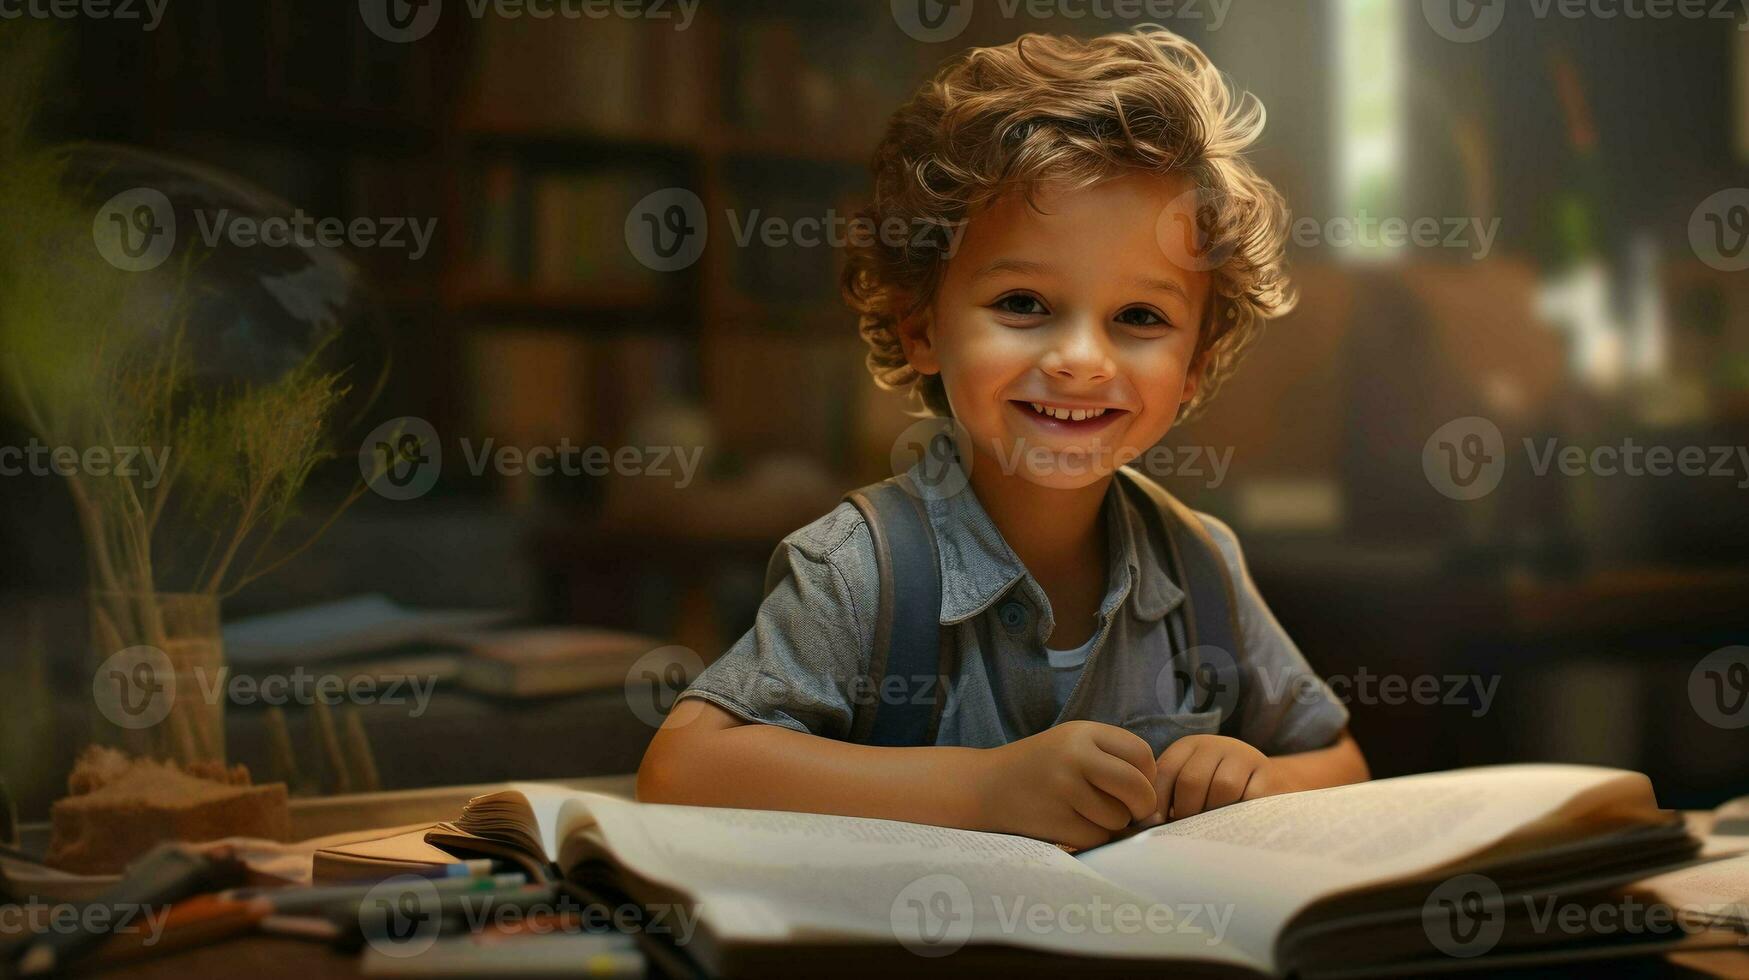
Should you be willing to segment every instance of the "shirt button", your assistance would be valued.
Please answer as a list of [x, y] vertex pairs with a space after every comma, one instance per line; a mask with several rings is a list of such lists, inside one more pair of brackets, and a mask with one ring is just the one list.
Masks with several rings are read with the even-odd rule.
[[1012, 634], [1019, 634], [1026, 629], [1028, 615], [1026, 607], [1020, 600], [1010, 599], [999, 606], [997, 611], [999, 620], [1006, 630]]

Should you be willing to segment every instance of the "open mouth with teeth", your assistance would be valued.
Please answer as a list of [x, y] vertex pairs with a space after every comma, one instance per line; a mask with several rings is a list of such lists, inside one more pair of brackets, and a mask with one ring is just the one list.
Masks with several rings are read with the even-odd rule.
[[1083, 408], [1073, 408], [1038, 402], [1014, 401], [1014, 405], [1033, 416], [1035, 420], [1052, 428], [1088, 429], [1104, 426], [1125, 412], [1121, 409], [1105, 407]]

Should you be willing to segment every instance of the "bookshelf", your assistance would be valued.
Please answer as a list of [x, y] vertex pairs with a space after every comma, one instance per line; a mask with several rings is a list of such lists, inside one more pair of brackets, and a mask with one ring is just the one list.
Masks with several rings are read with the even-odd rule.
[[[885, 116], [948, 50], [916, 44], [894, 28], [885, 5], [821, 5], [790, 0], [728, 0], [699, 6], [686, 30], [653, 19], [473, 19], [457, 4], [423, 40], [395, 45], [373, 35], [352, 4], [265, 0], [245, 5], [213, 1], [171, 5], [153, 33], [93, 22], [76, 28], [72, 76], [81, 79], [56, 121], [62, 135], [138, 144], [219, 166], [315, 215], [436, 217], [438, 229], [428, 256], [352, 249], [369, 282], [397, 366], [372, 417], [422, 416], [449, 438], [619, 446], [677, 405], [710, 422], [705, 471], [734, 478], [772, 455], [813, 461], [824, 484], [843, 488], [865, 477], [862, 415], [875, 403], [899, 415], [897, 401], [870, 402], [853, 316], [837, 297], [838, 248], [736, 242], [734, 221], [849, 217], [866, 188], [867, 163]], [[437, 494], [481, 496], [552, 513], [553, 541], [592, 543], [578, 549], [534, 542], [535, 551], [640, 572], [638, 533], [590, 534], [613, 523], [603, 511], [608, 489], [560, 476], [533, 481], [458, 472], [461, 454], [447, 452]], [[623, 231], [627, 213], [642, 196], [672, 186], [695, 192], [710, 223], [709, 242], [694, 263], [670, 272], [644, 268], [630, 254]], [[712, 547], [724, 522], [704, 516], [674, 521], [655, 557]], [[829, 507], [836, 494], [788, 510], [755, 500], [746, 526], [799, 526]], [[602, 607], [554, 587], [554, 618], [601, 619]], [[727, 549], [738, 562], [770, 543]]]

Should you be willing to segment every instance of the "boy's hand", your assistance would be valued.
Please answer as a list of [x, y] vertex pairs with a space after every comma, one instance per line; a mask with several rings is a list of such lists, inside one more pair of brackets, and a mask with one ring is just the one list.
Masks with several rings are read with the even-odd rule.
[[1164, 819], [1176, 820], [1241, 801], [1289, 791], [1282, 774], [1269, 757], [1253, 746], [1239, 739], [1217, 735], [1200, 734], [1185, 736], [1172, 743], [1160, 756], [1156, 766], [1157, 814]]
[[986, 816], [983, 824], [991, 829], [1084, 848], [1100, 845], [1134, 821], [1152, 817], [1157, 809], [1152, 751], [1145, 739], [1114, 725], [1078, 720], [1063, 723], [1038, 734], [990, 750], [980, 791]]

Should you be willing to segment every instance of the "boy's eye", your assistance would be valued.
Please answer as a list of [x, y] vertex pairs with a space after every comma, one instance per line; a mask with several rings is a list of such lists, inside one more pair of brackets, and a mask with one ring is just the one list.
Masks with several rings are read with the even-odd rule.
[[1048, 312], [1038, 298], [1029, 294], [1015, 293], [1002, 297], [992, 304], [992, 308], [1002, 312], [1022, 316], [1040, 315]]
[[1143, 307], [1132, 307], [1121, 312], [1115, 317], [1118, 321], [1132, 326], [1158, 329], [1171, 326], [1170, 322], [1153, 310]]

